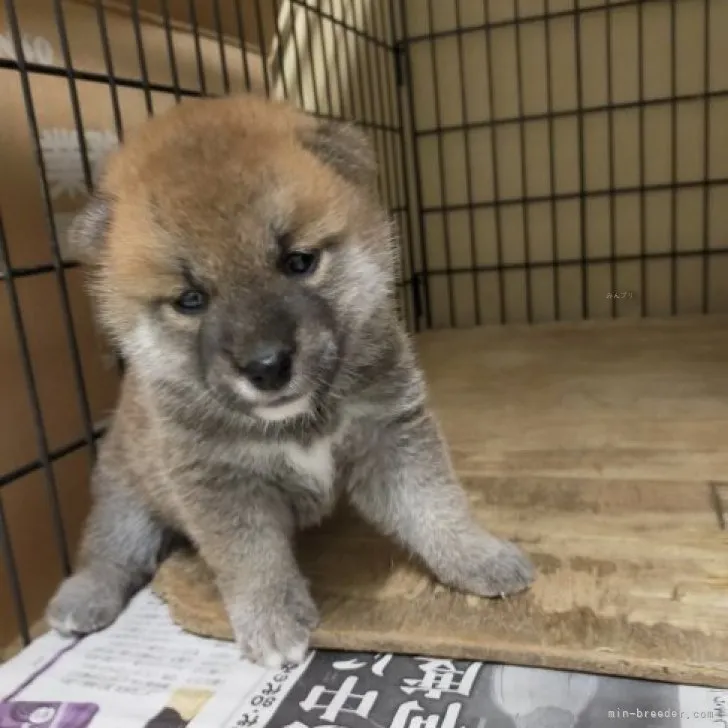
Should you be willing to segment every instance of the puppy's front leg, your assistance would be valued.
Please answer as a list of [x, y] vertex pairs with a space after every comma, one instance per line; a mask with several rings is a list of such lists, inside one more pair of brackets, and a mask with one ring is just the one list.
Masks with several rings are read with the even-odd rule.
[[207, 485], [184, 489], [186, 495], [183, 505], [185, 528], [198, 547], [202, 557], [213, 571], [236, 637], [244, 656], [253, 662], [271, 667], [300, 662], [306, 653], [311, 632], [318, 623], [318, 615], [307, 585], [296, 563], [292, 548], [294, 521], [289, 507], [278, 491], [264, 483], [250, 484], [213, 476], [208, 473]]
[[465, 494], [455, 476], [445, 444], [434, 420], [426, 409], [420, 407], [405, 417], [377, 430], [364, 458], [356, 465], [350, 485], [350, 497], [353, 504], [369, 521], [421, 557], [439, 581], [463, 591], [489, 597], [516, 593], [528, 588], [534, 577], [534, 571], [528, 559], [514, 544], [498, 539], [475, 522], [469, 510]]
[[151, 578], [157, 566], [164, 535], [164, 526], [149, 510], [137, 492], [128, 467], [114, 452], [112, 440], [103, 444], [92, 477], [94, 504], [86, 525], [79, 555], [79, 569], [64, 581], [51, 600], [46, 611], [46, 620], [51, 627], [64, 634], [85, 635], [105, 628], [115, 621], [135, 592]]

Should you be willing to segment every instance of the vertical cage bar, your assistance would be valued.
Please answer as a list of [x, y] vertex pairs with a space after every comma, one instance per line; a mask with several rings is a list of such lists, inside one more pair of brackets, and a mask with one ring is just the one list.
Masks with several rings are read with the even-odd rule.
[[[449, 212], [447, 203], [446, 180], [446, 174], [444, 158], [443, 132], [436, 52], [436, 43], [433, 39], [430, 43], [430, 54], [433, 84], [435, 120], [437, 135], [438, 157], [438, 167], [440, 186], [440, 198], [442, 207], [443, 237], [445, 248], [446, 274], [450, 326], [454, 328], [457, 326], [457, 318], [455, 314], [455, 303], [453, 283], [451, 242], [449, 231]], [[434, 32], [434, 17], [433, 0], [427, 0], [427, 13], [430, 32]]]
[[96, 450], [90, 408], [85, 386], [74, 321], [71, 311], [70, 299], [63, 261], [58, 239], [57, 231], [38, 125], [29, 77], [14, 0], [5, 0], [6, 15], [13, 40], [20, 78], [26, 117], [34, 148], [36, 165], [42, 188], [44, 212], [49, 233], [52, 262], [61, 300], [61, 312], [68, 343], [76, 389], [83, 423], [85, 439], [94, 457]]
[[[339, 30], [336, 23], [332, 21], [331, 29], [333, 40], [332, 44], [333, 48], [335, 71], [338, 90], [338, 97], [339, 115], [346, 118], [345, 105], [344, 83], [341, 66], [339, 41], [338, 36]], [[331, 10], [331, 14], [333, 18], [338, 19], [334, 12], [334, 8], [332, 5]]]
[[[332, 100], [330, 78], [330, 70], [326, 55], [326, 33], [323, 32], [324, 20], [320, 15], [318, 20], [320, 32], [320, 44], [323, 62], [324, 72], [324, 87], [327, 104], [327, 114], [334, 117], [334, 112]], [[333, 33], [334, 28], [332, 24], [331, 29]]]
[[199, 86], [200, 91], [202, 95], [206, 95], [207, 91], [206, 78], [205, 74], [204, 61], [201, 48], [199, 27], [196, 10], [195, 0], [189, 0], [188, 6], [190, 21], [192, 27], [195, 49]]
[[4, 261], [6, 270], [5, 284], [11, 317], [16, 332], [26, 388], [32, 412], [34, 431], [39, 460], [42, 466], [45, 477], [44, 481], [51, 513], [53, 532], [62, 571], [64, 575], [70, 574], [71, 568], [67, 542], [61, 514], [61, 509], [56, 479], [49, 453], [49, 448], [38, 388], [33, 370], [31, 354], [14, 275], [11, 258], [3, 223], [0, 217], [0, 261]]
[[[370, 77], [370, 88], [374, 97], [373, 90], [375, 78], [378, 91], [376, 98], [377, 105], [372, 97], [372, 107], [375, 117], [379, 111], [379, 117], [375, 121], [387, 126], [386, 119], [382, 118], [385, 106], [384, 101], [384, 95], [385, 85], [381, 75], [381, 68], [379, 62], [379, 49], [375, 48], [373, 62], [371, 55], [372, 42], [367, 42], [367, 60]], [[384, 129], [378, 132], [373, 129], [373, 137], [379, 141], [378, 149], [383, 157], [385, 164], [380, 166], [380, 175], [382, 183], [382, 188], [387, 205], [392, 207], [392, 191], [390, 173], [390, 162], [387, 144], [388, 131]], [[373, 15], [367, 16], [366, 11], [362, 9], [362, 27], [367, 34], [376, 37], [373, 21]]]
[[[353, 117], [360, 117], [361, 120], [366, 120], [366, 111], [365, 104], [363, 100], [363, 85], [360, 60], [358, 51], [359, 47], [355, 38], [352, 42], [352, 31], [348, 29], [344, 31], [344, 37], [347, 54], [347, 69], [351, 91], [352, 111]], [[348, 6], [345, 2], [342, 6], [342, 16], [344, 24], [349, 26], [347, 11]], [[354, 93], [354, 85], [355, 76], [351, 66], [352, 62], [355, 67], [357, 84], [357, 94]], [[357, 112], [357, 102], [361, 105]], [[350, 25], [354, 28], [355, 20]]]
[[168, 56], [175, 99], [178, 104], [181, 99], [181, 95], [174, 43], [173, 35], [170, 21], [170, 17], [168, 4], [168, 0], [160, 0]]
[[[464, 144], [466, 161], [465, 168], [465, 191], [468, 202], [468, 217], [470, 252], [470, 260], [472, 268], [472, 283], [475, 312], [475, 325], [481, 325], [481, 314], [477, 248], [475, 234], [475, 220], [473, 204], [473, 191], [471, 166], [474, 161], [471, 154], [469, 119], [469, 114], [466, 89], [465, 64], [462, 34], [458, 32], [456, 38], [458, 53], [458, 68], [460, 76], [460, 102], [463, 127]], [[461, 16], [461, 0], [455, 0], [455, 16], [456, 26], [459, 32], [462, 27]]]
[[[350, 39], [350, 31], [344, 28], [342, 29], [343, 37], [344, 53], [346, 61], [346, 75], [349, 92], [349, 99], [350, 105], [349, 114], [350, 118], [355, 118], [356, 114], [356, 95], [354, 89], [354, 74], [352, 70], [352, 61]], [[342, 23], [346, 26], [346, 4], [340, 5], [342, 12]]]
[[711, 71], [710, 64], [710, 36], [711, 0], [704, 0], [704, 74], [703, 133], [704, 137], [703, 152], [703, 171], [704, 175], [703, 202], [703, 235], [702, 258], [702, 310], [704, 314], [709, 313], [710, 291], [710, 269], [709, 265], [710, 251], [709, 243], [711, 206], [710, 201], [711, 192], [710, 185], [710, 137], [711, 133], [710, 114]]
[[558, 212], [555, 196], [556, 192], [555, 136], [554, 119], [553, 78], [552, 47], [552, 24], [550, 0], [546, 0], [545, 9], [546, 17], [545, 21], [546, 87], [547, 115], [547, 130], [549, 142], [549, 186], [551, 226], [552, 274], [553, 307], [555, 321], [561, 321], [560, 270], [560, 262]]
[[83, 121], [79, 103], [78, 92], [73, 72], [72, 62], [66, 24], [63, 9], [60, 0], [54, 0], [54, 16], [58, 31], [68, 86], [69, 95], [76, 134], [78, 142], [83, 174], [86, 188], [90, 192], [93, 188], [93, 178], [89, 160]]
[[[389, 126], [395, 126], [398, 130], [397, 132], [385, 131], [386, 152], [390, 161], [391, 187], [393, 191], [393, 196], [391, 202], [392, 207], [401, 207], [400, 195], [402, 178], [400, 166], [396, 163], [397, 149], [397, 137], [401, 137], [401, 124], [396, 121], [395, 100], [392, 78], [397, 60], [397, 49], [393, 50], [378, 48], [377, 53], [381, 73], [382, 56], [384, 68], [382, 73], [384, 80], [382, 87], [382, 110], [384, 117], [383, 121]], [[379, 39], [386, 39], [386, 17], [381, 13], [371, 15], [375, 34]], [[382, 10], [381, 2], [377, 7]]]
[[313, 39], [309, 14], [311, 10], [306, 2], [303, 9], [304, 15], [304, 23], [306, 31], [306, 38], [308, 46], [308, 58], [310, 71], [309, 78], [314, 99], [314, 107], [317, 114], [321, 114], [321, 109], [319, 101], [319, 95], [317, 79], [317, 75], [315, 71], [315, 65], [313, 59]]
[[132, 0], [131, 7], [131, 14], [133, 29], [142, 84], [148, 116], [152, 116], [154, 112], [146, 59], [146, 55], [143, 43], [143, 36], [139, 12], [138, 0]]
[[[358, 100], [360, 104], [360, 117], [362, 121], [369, 122], [370, 120], [367, 110], [364, 77], [362, 70], [363, 55], [361, 52], [361, 42], [358, 36], [351, 31], [347, 31], [347, 38], [354, 36], [352, 40], [354, 51], [354, 59], [356, 68], [358, 84]], [[356, 16], [352, 7], [352, 16], [351, 23], [348, 22], [348, 17], [346, 13], [347, 4], [344, 4], [344, 22], [352, 28], [356, 28]]]
[[608, 107], [607, 116], [608, 172], [609, 200], [609, 244], [610, 254], [609, 273], [610, 287], [609, 296], [611, 317], [615, 318], [617, 314], [616, 295], [617, 280], [616, 221], [615, 176], [616, 164], [616, 148], [614, 136], [614, 118], [613, 101], [614, 97], [613, 60], [612, 13], [611, 8], [607, 7], [605, 16], [606, 30], [606, 47], [607, 103]]
[[0, 552], [10, 586], [10, 592], [19, 634], [23, 645], [28, 645], [31, 640], [27, 614], [24, 602], [18, 570], [10, 538], [6, 516], [1, 493], [0, 495]]
[[583, 319], [589, 319], [589, 311], [587, 289], [588, 285], [587, 262], [588, 245], [587, 240], [586, 201], [586, 163], [584, 131], [583, 84], [581, 50], [581, 20], [579, 0], [575, 0], [574, 5], [575, 13], [573, 17], [575, 67], [576, 73], [578, 148], [580, 196], [579, 200], [580, 214], [580, 264], [581, 286], [581, 310]]
[[290, 6], [293, 45], [295, 57], [296, 69], [296, 76], [299, 98], [298, 102], [301, 107], [305, 109], [305, 99], [300, 48], [298, 34], [297, 16], [302, 12], [299, 6], [292, 4]]
[[[503, 233], [500, 203], [499, 157], [497, 139], [497, 125], [491, 123], [490, 131], [494, 213], [496, 232], [496, 260], [498, 275], [498, 293], [501, 324], [506, 324], [506, 318], [505, 279], [503, 265]], [[488, 102], [491, 122], [495, 121], [495, 96], [494, 87], [495, 77], [492, 47], [492, 30], [490, 26], [489, 0], [483, 0], [484, 21], [486, 28], [486, 56], [487, 68]]]
[[647, 227], [645, 190], [646, 176], [646, 159], [645, 148], [646, 144], [645, 129], [645, 65], [644, 42], [644, 9], [641, 3], [637, 7], [637, 26], [638, 82], [638, 95], [640, 103], [638, 109], [639, 157], [639, 182], [640, 190], [639, 195], [640, 259], [640, 312], [643, 317], [647, 312], [647, 302], [649, 298], [647, 267]]
[[226, 51], [221, 19], [219, 0], [213, 0], [213, 15], [218, 45], [218, 49], [223, 82], [224, 94], [230, 94], [230, 82], [227, 64]]
[[[403, 54], [406, 65], [407, 111], [410, 141], [412, 153], [414, 180], [414, 189], [417, 211], [418, 232], [420, 247], [422, 270], [419, 274], [413, 274], [413, 285], [417, 290], [421, 281], [425, 304], [424, 311], [426, 328], [430, 329], [433, 325], [431, 301], [429, 283], [429, 267], [425, 223], [423, 207], [422, 176], [420, 162], [420, 154], [415, 115], [415, 104], [412, 77], [411, 47], [407, 41], [409, 35], [407, 17], [406, 0], [399, 0], [399, 12], [402, 25], [399, 45]], [[403, 145], [402, 157], [406, 168], [407, 163], [405, 145]], [[405, 105], [400, 101], [400, 115]], [[392, 10], [392, 17], [394, 22], [394, 10]], [[418, 296], [418, 289], [414, 294]]]
[[[368, 123], [375, 123], [374, 112], [375, 112], [369, 77], [363, 71], [365, 55], [368, 62], [368, 41], [363, 38], [361, 34], [356, 34], [354, 38], [354, 42], [357, 49], [357, 69], [359, 73], [359, 86], [362, 105], [362, 115], [364, 120]], [[358, 19], [355, 5], [352, 9], [352, 27], [358, 27]]]
[[518, 116], [522, 119], [518, 122], [519, 132], [519, 143], [521, 158], [521, 196], [524, 200], [522, 208], [522, 225], [524, 245], [525, 291], [526, 314], [528, 323], [533, 323], [532, 279], [529, 207], [528, 170], [526, 136], [526, 123], [523, 119], [524, 115], [523, 70], [521, 32], [520, 0], [515, 0], [515, 38], [517, 101]]
[[265, 40], [265, 32], [261, 8], [260, 0], [255, 0], [255, 13], [262, 67], [265, 92], [266, 96], [270, 97], [270, 82], [268, 64], [268, 55]]
[[[403, 196], [401, 203], [405, 206], [405, 216], [407, 223], [407, 240], [410, 268], [409, 274], [411, 290], [414, 296], [418, 295], [415, 289], [416, 283], [414, 233], [414, 224], [410, 193], [409, 168], [405, 144], [403, 102], [401, 89], [395, 84], [396, 103], [394, 111], [397, 125], [399, 129], [399, 152], [401, 169], [400, 190]], [[402, 49], [396, 37], [396, 10], [393, 2], [389, 2], [389, 19], [392, 44], [395, 48], [394, 53], [401, 54], [406, 53], [406, 49]], [[415, 304], [412, 317], [416, 333], [421, 330], [421, 320]], [[417, 155], [416, 140], [413, 135], [412, 153]], [[397, 58], [392, 58], [394, 63]], [[382, 23], [386, 24], [384, 18]], [[406, 82], [409, 84], [409, 78]]]
[[[378, 61], [378, 71], [377, 75], [380, 86], [380, 97], [382, 120], [388, 127], [396, 126], [400, 131], [394, 132], [388, 129], [383, 132], [383, 138], [384, 152], [387, 159], [387, 169], [390, 199], [389, 204], [392, 209], [401, 207], [400, 195], [401, 185], [401, 171], [397, 162], [397, 138], [401, 133], [401, 128], [397, 125], [395, 117], [392, 84], [392, 75], [396, 60], [395, 51], [378, 47], [374, 50]], [[386, 21], [381, 16], [372, 12], [372, 23], [375, 35], [379, 39], [386, 39]]]
[[240, 4], [241, 0], [233, 0], [236, 23], [236, 27], [241, 49], [241, 57], [244, 79], [244, 83], [246, 91], [251, 91], [251, 80], [248, 55], [247, 54], [247, 47], [245, 37], [245, 30], [242, 10]]
[[678, 277], [677, 234], [678, 230], [677, 191], [678, 128], [677, 79], [677, 31], [676, 0], [670, 0], [670, 40], [671, 46], [670, 85], [672, 98], [671, 103], [671, 180], [671, 219], [670, 228], [671, 232], [670, 251], [670, 289], [671, 315], [676, 316], [678, 308]]
[[285, 69], [284, 64], [284, 57], [282, 39], [280, 28], [280, 9], [278, 0], [273, 0], [274, 18], [274, 32], [276, 37], [277, 55], [279, 70], [279, 75], [283, 90], [284, 99], [288, 99], [289, 95]]
[[103, 58], [110, 92], [116, 134], [119, 142], [123, 142], [124, 134], [122, 118], [118, 90], [115, 77], [106, 17], [106, 12], [101, 0], [95, 0], [96, 15], [100, 33]]

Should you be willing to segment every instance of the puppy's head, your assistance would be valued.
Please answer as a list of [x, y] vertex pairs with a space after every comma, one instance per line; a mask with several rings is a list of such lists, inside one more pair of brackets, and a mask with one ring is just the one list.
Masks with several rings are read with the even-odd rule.
[[340, 368], [355, 349], [365, 347], [367, 323], [389, 307], [395, 261], [389, 223], [374, 195], [375, 162], [366, 138], [349, 125], [317, 120], [290, 107], [251, 96], [186, 102], [147, 123], [111, 158], [98, 192], [72, 224], [69, 241], [77, 257], [90, 266], [99, 317], [137, 373], [152, 382], [193, 384], [227, 406], [265, 420], [284, 420], [313, 410], [326, 395]]

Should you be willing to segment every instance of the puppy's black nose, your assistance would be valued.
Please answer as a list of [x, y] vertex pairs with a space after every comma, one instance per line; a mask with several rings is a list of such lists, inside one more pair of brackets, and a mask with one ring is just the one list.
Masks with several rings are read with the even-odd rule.
[[291, 379], [294, 350], [290, 347], [280, 346], [266, 346], [260, 348], [253, 357], [240, 368], [245, 377], [258, 389], [262, 391], [274, 391], [283, 388]]

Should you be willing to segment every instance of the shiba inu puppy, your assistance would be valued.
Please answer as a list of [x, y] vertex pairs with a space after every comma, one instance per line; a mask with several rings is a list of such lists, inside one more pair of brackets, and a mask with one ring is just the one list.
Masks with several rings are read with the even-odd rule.
[[351, 125], [316, 119], [289, 106], [253, 96], [188, 101], [143, 125], [110, 159], [98, 190], [72, 225], [69, 238], [77, 258], [87, 264], [98, 318], [127, 361], [121, 395], [93, 473], [94, 506], [86, 528], [77, 572], [62, 584], [46, 612], [49, 624], [63, 633], [85, 634], [108, 626], [154, 573], [167, 533], [182, 533], [212, 568], [244, 657], [269, 666], [302, 660], [319, 617], [291, 547], [295, 531], [320, 523], [343, 495], [367, 520], [420, 558], [438, 580], [459, 590], [488, 597], [526, 590], [534, 577], [530, 563], [515, 545], [499, 540], [474, 521], [426, 398], [426, 386], [393, 304], [396, 246], [390, 222], [375, 193], [376, 163], [366, 137]]

